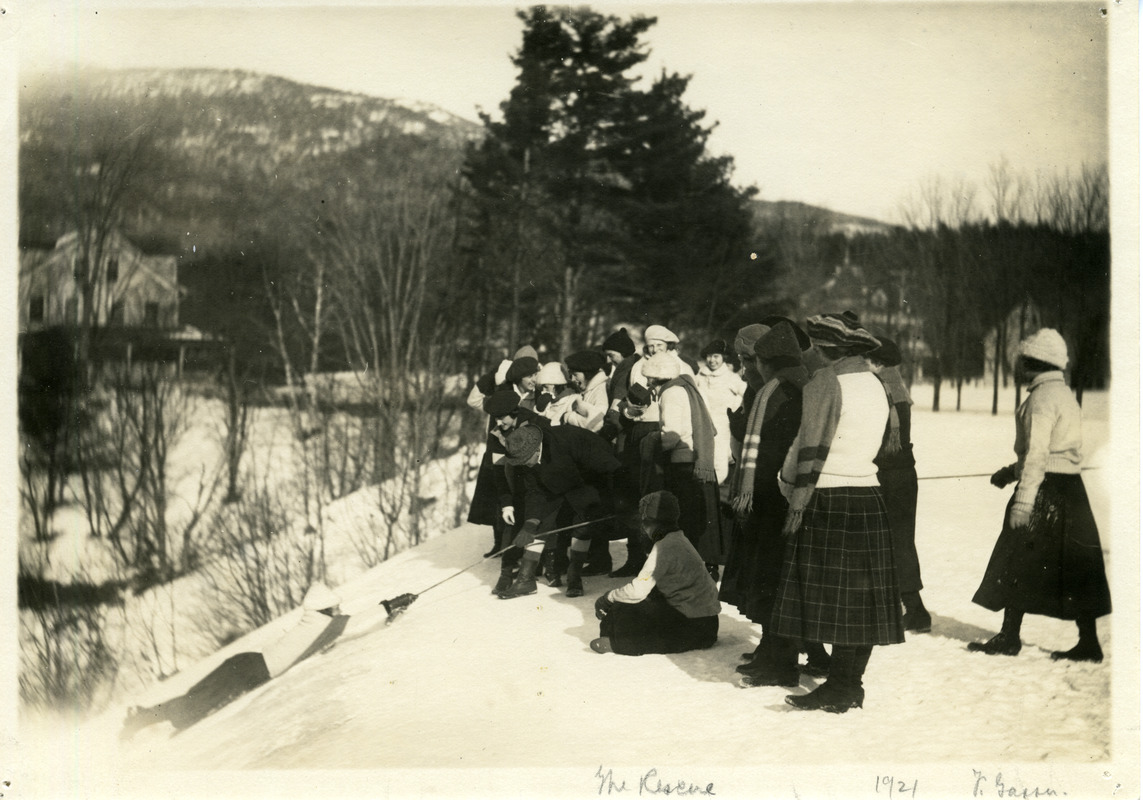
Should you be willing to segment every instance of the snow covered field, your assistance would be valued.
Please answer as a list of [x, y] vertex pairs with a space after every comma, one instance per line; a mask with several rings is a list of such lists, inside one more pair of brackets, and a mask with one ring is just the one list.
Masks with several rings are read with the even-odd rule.
[[[636, 658], [593, 654], [586, 645], [598, 632], [592, 602], [619, 579], [587, 578], [585, 597], [570, 600], [546, 585], [535, 596], [502, 602], [488, 593], [499, 566], [480, 561], [489, 541], [488, 529], [462, 525], [339, 585], [348, 612], [404, 592], [419, 592], [469, 565], [474, 567], [424, 594], [395, 624], [339, 644], [175, 737], [167, 727], [145, 730], [127, 745], [117, 741], [124, 705], [66, 731], [23, 725], [12, 757], [20, 783], [0, 792], [15, 797], [358, 797], [584, 797], [664, 794], [803, 798], [1138, 797], [1138, 526], [1134, 508], [1138, 487], [1116, 483], [1107, 394], [1085, 395], [1085, 480], [1100, 527], [1116, 611], [1097, 626], [1106, 657], [1100, 665], [1051, 662], [1049, 652], [1075, 643], [1074, 624], [1038, 617], [1026, 618], [1021, 655], [1009, 659], [969, 653], [964, 645], [996, 632], [1000, 616], [970, 603], [999, 528], [1008, 492], [991, 488], [986, 477], [940, 478], [987, 473], [1012, 460], [1011, 390], [1001, 395], [1002, 414], [991, 417], [987, 387], [966, 389], [965, 411], [931, 414], [928, 389], [916, 388], [913, 432], [920, 477], [918, 547], [933, 632], [909, 636], [904, 645], [875, 649], [866, 677], [866, 707], [844, 715], [798, 712], [782, 702], [788, 688], [736, 688], [738, 654], [754, 647], [758, 629], [724, 606], [718, 645], [708, 651]], [[296, 611], [141, 693], [132, 703], [152, 703], [181, 692], [230, 654], [259, 648], [293, 622]], [[625, 545], [615, 541], [612, 553], [621, 564]], [[944, 407], [955, 406], [955, 393], [945, 389]], [[816, 682], [803, 677], [801, 692]]]

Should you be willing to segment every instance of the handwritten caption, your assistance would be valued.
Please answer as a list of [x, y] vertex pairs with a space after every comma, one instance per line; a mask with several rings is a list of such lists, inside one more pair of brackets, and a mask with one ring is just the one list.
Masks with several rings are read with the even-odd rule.
[[594, 777], [598, 782], [597, 794], [601, 796], [624, 793], [630, 791], [638, 795], [711, 796], [716, 795], [713, 782], [703, 784], [679, 779], [668, 780], [661, 776], [656, 768], [650, 769], [638, 777], [638, 781], [631, 781], [629, 787], [627, 779], [616, 777], [612, 769], [605, 769], [601, 764]]

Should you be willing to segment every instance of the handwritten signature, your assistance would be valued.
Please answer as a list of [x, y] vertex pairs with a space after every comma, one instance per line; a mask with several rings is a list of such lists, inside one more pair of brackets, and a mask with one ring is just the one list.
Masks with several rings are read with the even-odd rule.
[[1066, 796], [1067, 792], [1059, 792], [1052, 788], [1024, 787], [1005, 782], [1002, 773], [998, 772], [992, 781], [983, 772], [973, 769], [974, 781], [972, 796], [977, 797], [988, 796], [995, 790], [997, 798], [1033, 798]]
[[637, 790], [639, 796], [655, 794], [685, 796], [700, 795], [715, 796], [714, 783], [697, 784], [684, 780], [665, 780], [659, 776], [658, 770], [653, 768], [642, 774], [637, 783], [629, 787], [625, 779], [617, 779], [612, 769], [606, 769], [601, 765], [594, 776], [598, 781], [598, 795], [602, 796]]

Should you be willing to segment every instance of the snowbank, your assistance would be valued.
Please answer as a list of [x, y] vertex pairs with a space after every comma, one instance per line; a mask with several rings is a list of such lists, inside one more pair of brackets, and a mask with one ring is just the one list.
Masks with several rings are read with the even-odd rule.
[[[708, 651], [636, 658], [593, 654], [586, 644], [599, 633], [592, 602], [619, 579], [588, 578], [586, 597], [571, 599], [544, 585], [535, 596], [502, 602], [489, 594], [499, 567], [480, 558], [488, 542], [487, 529], [466, 525], [436, 537], [344, 582], [338, 589], [349, 611], [406, 591], [423, 594], [392, 626], [340, 643], [175, 737], [168, 728], [148, 729], [122, 747], [117, 740], [124, 705], [63, 734], [22, 728], [19, 755], [28, 796], [267, 797], [584, 797], [671, 794], [730, 797], [1139, 797], [1137, 562], [1115, 557], [1125, 532], [1110, 530], [1111, 471], [1102, 460], [1109, 437], [1106, 417], [1085, 419], [1089, 470], [1084, 475], [1102, 532], [1117, 613], [1099, 621], [1098, 632], [1107, 656], [1102, 664], [1055, 663], [1049, 652], [1074, 643], [1073, 624], [1040, 617], [1027, 617], [1018, 658], [994, 658], [966, 651], [965, 644], [996, 632], [1000, 616], [970, 603], [998, 529], [1007, 495], [980, 476], [1011, 460], [1012, 417], [975, 412], [929, 414], [919, 399], [913, 429], [921, 477], [917, 544], [934, 631], [875, 651], [866, 678], [866, 707], [843, 715], [797, 712], [783, 702], [787, 688], [737, 689], [734, 668], [756, 641], [758, 630], [724, 605], [718, 645]], [[180, 693], [235, 651], [258, 649], [292, 622], [294, 612], [139, 694], [132, 702], [150, 703]], [[624, 544], [611, 546], [617, 564], [625, 557]], [[800, 692], [816, 683], [803, 677]]]

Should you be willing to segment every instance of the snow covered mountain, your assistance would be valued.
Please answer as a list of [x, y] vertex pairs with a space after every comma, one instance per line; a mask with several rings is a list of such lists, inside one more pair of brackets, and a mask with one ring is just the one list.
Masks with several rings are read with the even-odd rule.
[[[1003, 658], [970, 653], [964, 645], [995, 633], [999, 617], [971, 603], [1008, 499], [981, 475], [1010, 460], [1011, 419], [974, 411], [931, 414], [918, 392], [913, 428], [920, 476], [918, 547], [934, 631], [876, 650], [866, 676], [866, 707], [841, 715], [796, 711], [782, 701], [788, 688], [736, 688], [734, 667], [756, 641], [757, 629], [724, 605], [718, 644], [710, 650], [667, 656], [596, 655], [586, 645], [598, 634], [593, 599], [620, 580], [590, 577], [584, 598], [566, 599], [561, 590], [542, 586], [536, 595], [502, 602], [489, 594], [499, 568], [482, 560], [488, 529], [465, 526], [431, 539], [336, 587], [350, 613], [406, 591], [422, 595], [396, 622], [336, 645], [176, 736], [169, 727], [146, 729], [125, 745], [118, 742], [123, 705], [75, 728], [49, 730], [22, 724], [17, 758], [20, 796], [273, 797], [578, 797], [670, 795], [748, 798], [1139, 797], [1136, 564], [1115, 554], [1135, 552], [1111, 529], [1112, 480], [1105, 396], [1085, 395], [1086, 482], [1101, 531], [1118, 612], [1098, 622], [1106, 659], [1102, 664], [1053, 663], [1049, 651], [1074, 643], [1073, 623], [1028, 616], [1019, 657]], [[229, 655], [262, 647], [293, 621], [296, 611], [140, 694], [134, 701], [149, 704], [180, 693]], [[624, 558], [623, 542], [611, 544], [617, 564]], [[797, 693], [817, 683], [805, 676]]]

